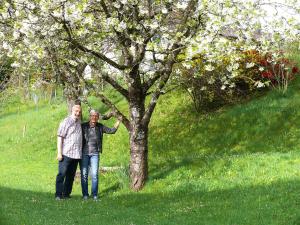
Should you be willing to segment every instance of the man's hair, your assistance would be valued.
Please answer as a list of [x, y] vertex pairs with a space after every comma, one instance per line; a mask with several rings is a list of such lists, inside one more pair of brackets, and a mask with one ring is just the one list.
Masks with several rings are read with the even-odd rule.
[[81, 107], [81, 100], [80, 99], [76, 99], [74, 103], [74, 105], [80, 105]]
[[89, 113], [89, 115], [96, 114], [100, 117], [100, 113], [94, 109], [91, 109]]
[[81, 105], [73, 105], [72, 108], [73, 111], [75, 108], [80, 108], [81, 110]]

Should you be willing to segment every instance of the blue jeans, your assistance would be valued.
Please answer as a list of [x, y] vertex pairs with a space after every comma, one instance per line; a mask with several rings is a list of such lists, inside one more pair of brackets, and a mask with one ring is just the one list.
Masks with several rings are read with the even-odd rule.
[[99, 158], [100, 160], [99, 154], [94, 154], [92, 155], [84, 155], [82, 156], [81, 165], [81, 177], [82, 195], [85, 196], [89, 196], [88, 189], [88, 182], [89, 168], [90, 168], [92, 184], [91, 193], [92, 191], [92, 196], [97, 196], [98, 194], [98, 178], [99, 162]]
[[67, 197], [71, 194], [72, 190], [73, 183], [76, 171], [77, 166], [79, 161], [79, 159], [73, 159], [63, 155], [63, 157], [62, 161], [59, 161], [58, 169], [58, 173], [56, 179], [56, 191], [55, 196], [58, 197]]

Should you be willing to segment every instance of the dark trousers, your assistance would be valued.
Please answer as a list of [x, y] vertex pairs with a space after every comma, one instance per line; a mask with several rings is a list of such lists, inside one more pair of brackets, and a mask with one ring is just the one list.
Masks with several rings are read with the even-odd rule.
[[66, 156], [63, 156], [63, 157], [62, 161], [59, 161], [58, 169], [58, 173], [56, 179], [56, 191], [55, 196], [58, 197], [67, 197], [71, 194], [72, 190], [73, 183], [79, 159], [73, 159]]

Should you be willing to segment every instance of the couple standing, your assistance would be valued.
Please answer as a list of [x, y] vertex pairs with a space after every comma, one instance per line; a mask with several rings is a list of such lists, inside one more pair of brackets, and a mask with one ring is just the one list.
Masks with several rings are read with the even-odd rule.
[[94, 200], [98, 200], [98, 177], [100, 153], [102, 153], [102, 145], [103, 133], [112, 134], [116, 132], [119, 126], [120, 122], [119, 120], [115, 123], [113, 128], [109, 128], [98, 122], [100, 114], [94, 110], [90, 110], [90, 117], [88, 122], [81, 124], [80, 118], [81, 118], [81, 105], [73, 105], [71, 115], [64, 119], [60, 124], [58, 130], [57, 137], [57, 160], [59, 161], [58, 172], [56, 179], [56, 191], [55, 196], [58, 201], [64, 198], [70, 198], [74, 179], [78, 163], [80, 164], [81, 176], [81, 183], [83, 199], [87, 200], [89, 196], [88, 189], [88, 181], [89, 167], [91, 170], [92, 186], [91, 193]]

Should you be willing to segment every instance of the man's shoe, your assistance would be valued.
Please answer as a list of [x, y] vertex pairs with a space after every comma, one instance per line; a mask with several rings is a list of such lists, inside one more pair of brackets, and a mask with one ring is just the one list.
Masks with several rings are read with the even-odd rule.
[[88, 200], [88, 196], [83, 196], [83, 200]]
[[93, 200], [96, 201], [98, 201], [98, 197], [97, 196], [93, 196]]
[[59, 196], [57, 196], [56, 195], [55, 200], [59, 201], [64, 199], [63, 198]]

